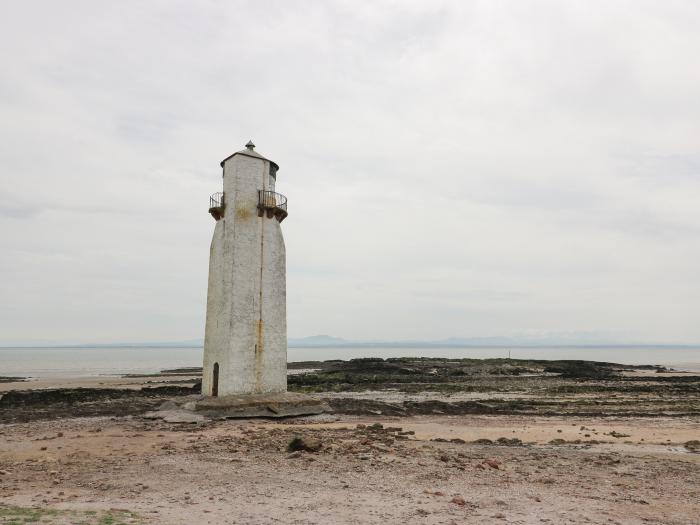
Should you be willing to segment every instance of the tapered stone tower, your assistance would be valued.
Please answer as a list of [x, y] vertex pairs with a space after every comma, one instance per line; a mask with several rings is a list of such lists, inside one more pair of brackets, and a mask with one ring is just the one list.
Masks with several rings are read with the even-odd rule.
[[202, 393], [209, 396], [227, 396], [235, 394], [274, 394], [286, 392], [287, 337], [286, 332], [286, 259], [284, 242], [280, 225], [287, 216], [287, 199], [275, 191], [278, 165], [256, 152], [254, 143], [249, 142], [244, 149], [223, 160], [223, 192], [212, 194], [209, 211], [216, 221], [210, 252], [208, 291], [204, 349]]

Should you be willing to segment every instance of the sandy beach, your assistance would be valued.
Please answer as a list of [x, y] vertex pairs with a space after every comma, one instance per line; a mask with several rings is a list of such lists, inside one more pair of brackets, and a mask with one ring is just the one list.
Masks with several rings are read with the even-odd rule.
[[[641, 369], [618, 370], [606, 364], [535, 374], [534, 370], [566, 364], [466, 362], [386, 361], [298, 364], [303, 372], [290, 377], [290, 388], [327, 401], [336, 409], [332, 414], [274, 420], [268, 419], [205, 420], [193, 423], [170, 423], [146, 416], [170, 399], [196, 399], [197, 374], [114, 378], [85, 378], [4, 383], [0, 403], [0, 523], [95, 524], [211, 524], [326, 523], [522, 524], [563, 523], [696, 525], [700, 514], [700, 376]], [[411, 379], [399, 384], [395, 371], [412, 369]]]
[[[700, 455], [685, 448], [683, 443], [700, 432], [700, 422], [676, 419], [623, 421], [580, 419], [501, 417], [418, 417], [412, 419], [341, 417], [323, 423], [323, 417], [276, 422], [250, 420], [217, 422], [201, 426], [170, 425], [136, 418], [90, 418], [4, 426], [0, 448], [0, 502], [5, 506], [46, 509], [49, 523], [102, 523], [107, 515], [116, 522], [180, 524], [197, 523], [521, 523], [623, 523], [696, 524], [699, 513]], [[318, 452], [287, 452], [288, 443], [295, 435], [321, 442]], [[595, 445], [551, 444], [552, 440], [579, 438], [586, 432], [595, 432], [607, 442]], [[521, 439], [523, 445], [480, 444], [474, 440]], [[604, 436], [613, 431], [631, 436], [618, 439]], [[367, 430], [381, 423], [383, 429]]]

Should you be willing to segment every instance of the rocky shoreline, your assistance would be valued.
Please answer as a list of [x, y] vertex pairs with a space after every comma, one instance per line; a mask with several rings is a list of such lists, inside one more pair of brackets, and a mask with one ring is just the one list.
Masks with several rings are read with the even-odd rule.
[[[289, 391], [311, 394], [329, 404], [337, 414], [406, 416], [421, 415], [516, 415], [614, 417], [700, 417], [700, 375], [681, 373], [658, 366], [631, 366], [622, 364], [588, 361], [550, 361], [495, 359], [482, 360], [466, 359], [404, 358], [289, 363]], [[125, 376], [119, 387], [32, 389], [32, 382], [18, 383], [17, 388], [4, 392], [0, 398], [0, 423], [37, 421], [69, 417], [138, 415], [154, 409], [168, 399], [181, 400], [200, 393], [199, 368], [163, 370], [160, 374]]]

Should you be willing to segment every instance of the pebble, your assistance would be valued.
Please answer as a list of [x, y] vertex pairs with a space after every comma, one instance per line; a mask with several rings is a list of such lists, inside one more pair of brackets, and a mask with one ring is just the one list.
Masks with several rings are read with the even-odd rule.
[[500, 469], [500, 468], [502, 464], [500, 461], [493, 459], [487, 459], [483, 461], [483, 465], [484, 464], [494, 469]]

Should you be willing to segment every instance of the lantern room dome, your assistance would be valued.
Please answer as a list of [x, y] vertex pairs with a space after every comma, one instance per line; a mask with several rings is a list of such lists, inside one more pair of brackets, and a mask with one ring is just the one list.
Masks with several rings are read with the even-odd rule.
[[254, 150], [255, 146], [251, 139], [245, 146], [245, 149], [235, 152], [220, 162], [221, 167], [223, 167], [225, 162], [237, 155], [242, 155], [251, 157], [256, 158], [270, 162], [274, 167], [276, 172], [280, 167], [273, 161], [265, 157]]

